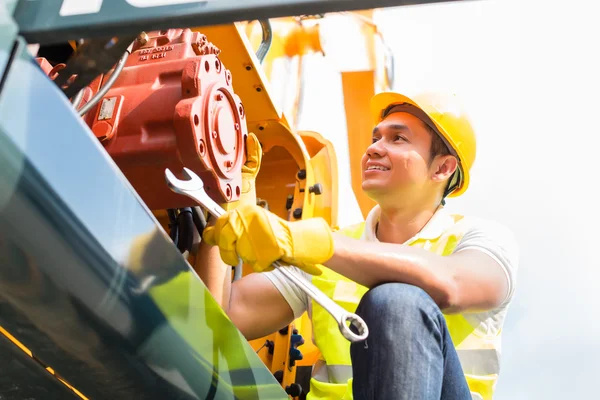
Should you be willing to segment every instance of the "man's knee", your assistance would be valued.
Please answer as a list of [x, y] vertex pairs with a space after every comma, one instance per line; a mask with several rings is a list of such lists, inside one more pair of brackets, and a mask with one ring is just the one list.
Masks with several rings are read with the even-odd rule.
[[362, 298], [357, 311], [359, 314], [364, 313], [374, 314], [384, 318], [388, 318], [392, 316], [406, 317], [412, 313], [440, 313], [439, 309], [431, 297], [422, 289], [416, 286], [402, 283], [386, 283], [370, 289]]

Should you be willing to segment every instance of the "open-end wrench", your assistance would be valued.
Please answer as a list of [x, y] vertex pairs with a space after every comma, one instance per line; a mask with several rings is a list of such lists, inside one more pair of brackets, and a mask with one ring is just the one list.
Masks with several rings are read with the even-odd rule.
[[[276, 261], [271, 265], [276, 268], [292, 283], [296, 285], [310, 297], [323, 307], [335, 320], [339, 327], [341, 334], [348, 340], [352, 342], [356, 342], [364, 340], [368, 337], [368, 327], [361, 317], [353, 313], [347, 311], [328, 297], [310, 282], [299, 276], [291, 269]], [[204, 183], [194, 172], [184, 167], [184, 174], [190, 179], [186, 180], [180, 180], [167, 168], [165, 171], [166, 182], [170, 189], [176, 193], [187, 196], [193, 199], [205, 208], [209, 213], [215, 217], [219, 217], [225, 213], [224, 209], [213, 200], [208, 195], [204, 189]], [[359, 334], [354, 333], [350, 328], [349, 324], [354, 326]]]

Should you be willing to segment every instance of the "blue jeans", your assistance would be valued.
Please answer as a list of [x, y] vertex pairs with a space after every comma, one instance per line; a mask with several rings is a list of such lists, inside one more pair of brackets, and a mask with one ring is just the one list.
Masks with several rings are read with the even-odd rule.
[[369, 328], [369, 338], [365, 341], [351, 344], [351, 354], [353, 369], [353, 395], [356, 400], [372, 399], [381, 400], [428, 400], [432, 399], [455, 400], [471, 399], [469, 389], [458, 357], [447, 328], [445, 320], [439, 308], [428, 294], [418, 287], [400, 283], [387, 283], [373, 288], [367, 292], [360, 302], [357, 312], [365, 321]]

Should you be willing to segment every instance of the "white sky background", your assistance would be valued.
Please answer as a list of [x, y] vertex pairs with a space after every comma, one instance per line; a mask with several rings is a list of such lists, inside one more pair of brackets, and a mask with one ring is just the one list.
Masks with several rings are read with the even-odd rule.
[[[396, 90], [410, 92], [427, 89], [455, 90], [466, 103], [478, 133], [478, 155], [472, 174], [472, 185], [463, 197], [449, 202], [450, 209], [498, 220], [514, 231], [520, 245], [521, 256], [516, 295], [504, 329], [502, 370], [496, 400], [594, 398], [594, 385], [600, 378], [600, 321], [597, 317], [600, 306], [600, 262], [595, 255], [600, 224], [597, 156], [600, 149], [600, 129], [597, 122], [600, 108], [600, 26], [593, 1], [542, 1], [489, 0], [483, 1], [390, 9], [380, 12], [377, 18], [396, 57]], [[331, 66], [317, 57], [308, 64], [305, 101], [300, 128], [316, 130], [334, 142], [340, 165], [340, 198], [350, 198], [345, 136], [345, 124], [340, 81]], [[340, 210], [341, 222], [357, 219], [357, 206], [353, 200], [347, 208]]]

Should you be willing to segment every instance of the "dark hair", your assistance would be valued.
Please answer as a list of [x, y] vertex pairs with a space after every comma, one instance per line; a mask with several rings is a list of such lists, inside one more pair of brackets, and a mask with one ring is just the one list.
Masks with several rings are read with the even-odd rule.
[[[431, 135], [431, 139], [430, 156], [429, 164], [430, 166], [436, 156], [441, 156], [452, 155], [450, 148], [446, 145], [445, 141], [441, 138], [437, 131], [435, 130], [425, 122], [422, 122], [424, 126]], [[454, 190], [458, 182], [451, 186], [454, 177], [458, 172], [458, 167], [457, 169], [448, 180], [446, 187], [444, 191], [443, 198], [445, 198], [450, 192]], [[446, 204], [444, 200], [442, 200], [442, 204]]]
[[430, 156], [430, 164], [436, 156], [443, 156], [452, 154], [450, 150], [444, 141], [439, 135], [436, 131], [427, 124], [423, 122], [424, 127], [426, 128], [431, 135], [432, 141], [431, 139]]

